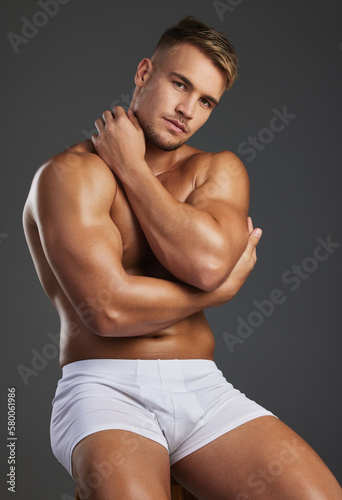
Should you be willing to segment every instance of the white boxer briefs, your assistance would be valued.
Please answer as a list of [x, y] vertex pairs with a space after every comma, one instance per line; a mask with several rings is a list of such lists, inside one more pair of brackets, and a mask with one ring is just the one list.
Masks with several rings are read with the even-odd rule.
[[89, 359], [75, 362], [65, 365], [62, 370], [62, 377], [59, 381], [53, 403], [50, 431], [52, 449], [57, 459], [68, 471], [72, 477], [72, 452], [77, 443], [87, 436], [98, 431], [113, 429], [127, 430], [156, 441], [168, 450], [170, 458], [170, 465], [229, 431], [246, 422], [261, 416], [273, 414], [235, 389], [225, 378], [214, 361], [203, 359], [142, 360], [122, 359]]

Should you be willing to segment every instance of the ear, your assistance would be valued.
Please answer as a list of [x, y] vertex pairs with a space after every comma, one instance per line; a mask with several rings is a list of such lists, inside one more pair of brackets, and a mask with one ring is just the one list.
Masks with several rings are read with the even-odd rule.
[[135, 82], [136, 86], [141, 87], [145, 85], [151, 74], [153, 65], [151, 60], [147, 58], [145, 58], [139, 63], [135, 77]]

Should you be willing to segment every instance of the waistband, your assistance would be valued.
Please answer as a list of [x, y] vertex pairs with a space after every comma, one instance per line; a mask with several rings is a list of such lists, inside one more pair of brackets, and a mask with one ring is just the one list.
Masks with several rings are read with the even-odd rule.
[[211, 369], [217, 368], [215, 361], [206, 359], [119, 359], [87, 359], [69, 363], [62, 368], [62, 372], [63, 376], [67, 376], [81, 372], [95, 372], [108, 373], [119, 372], [123, 373], [132, 372], [140, 373], [145, 372], [157, 372], [161, 370], [167, 372], [174, 372], [181, 371], [184, 375], [187, 373], [191, 374], [195, 371]]

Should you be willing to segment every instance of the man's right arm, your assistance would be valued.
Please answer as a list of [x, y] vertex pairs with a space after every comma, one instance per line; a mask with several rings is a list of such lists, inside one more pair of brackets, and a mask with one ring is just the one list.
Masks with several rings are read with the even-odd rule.
[[[117, 186], [113, 174], [98, 156], [89, 153], [82, 163], [60, 175], [62, 171], [60, 166], [53, 160], [38, 173], [33, 184], [33, 190], [30, 196], [34, 196], [33, 215], [38, 227], [40, 237], [46, 257], [61, 287], [84, 323], [96, 333], [103, 336], [114, 336], [121, 337], [142, 335], [160, 330], [205, 308], [223, 304], [235, 295], [236, 282], [230, 287], [224, 284], [213, 292], [205, 292], [193, 287], [164, 280], [141, 276], [133, 276], [126, 273], [122, 265], [123, 245], [120, 233], [110, 216], [110, 211], [116, 192]], [[245, 279], [253, 267], [254, 263], [245, 263]], [[95, 313], [89, 322], [89, 309]]]

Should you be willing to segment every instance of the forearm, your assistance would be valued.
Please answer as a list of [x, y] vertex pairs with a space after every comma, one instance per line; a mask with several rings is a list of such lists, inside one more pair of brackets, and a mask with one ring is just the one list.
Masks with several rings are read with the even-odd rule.
[[[246, 223], [248, 208], [249, 189], [248, 176], [240, 160], [228, 151], [209, 156], [197, 163], [193, 173], [199, 181], [196, 189], [186, 188], [190, 192], [184, 193], [182, 202], [174, 198], [168, 191], [170, 183], [165, 188], [153, 174], [145, 160], [146, 150], [145, 136], [137, 118], [131, 109], [127, 114], [121, 107], [115, 107], [114, 114], [106, 110], [103, 114], [103, 120], [94, 121], [99, 132], [91, 137], [99, 155], [122, 182], [132, 208], [142, 228], [152, 250], [162, 265], [180, 280], [203, 290], [213, 290], [222, 284], [232, 270], [242, 253], [248, 238]], [[178, 185], [194, 180], [184, 178], [174, 182]], [[166, 169], [165, 174], [172, 184], [172, 172]]]
[[[220, 287], [211, 292], [205, 292], [193, 287], [159, 279], [121, 274], [121, 278], [112, 283], [114, 290], [113, 301], [106, 302], [107, 306], [102, 317], [101, 334], [105, 336], [138, 336], [157, 331], [181, 320], [205, 308], [222, 305], [232, 299], [238, 292], [243, 285], [254, 266], [256, 261], [256, 247], [261, 235], [261, 229], [253, 230], [252, 219], [248, 219], [248, 229], [250, 233], [248, 243], [242, 255], [227, 279]], [[110, 290], [104, 292], [107, 297]]]
[[[229, 295], [218, 290], [214, 292], [205, 292], [190, 286], [158, 279], [140, 276], [127, 275], [118, 282], [109, 283], [108, 288], [97, 294], [97, 303], [93, 300], [86, 300], [87, 307], [78, 308], [78, 312], [83, 320], [97, 333], [103, 336], [114, 337], [121, 337], [140, 336], [160, 330], [208, 307], [220, 305], [230, 299]], [[101, 304], [101, 297], [107, 297], [105, 304]], [[92, 310], [95, 314], [89, 314]]]
[[[131, 206], [142, 228], [152, 250], [162, 265], [178, 278], [187, 283], [202, 288], [204, 273], [214, 271], [218, 267], [222, 257], [220, 250], [222, 246], [220, 229], [216, 220], [204, 210], [200, 210], [188, 204], [176, 200], [163, 186], [147, 166], [140, 168], [135, 168], [134, 172], [130, 173], [129, 168], [122, 177], [122, 181]], [[225, 258], [228, 265], [229, 249], [225, 248]]]

